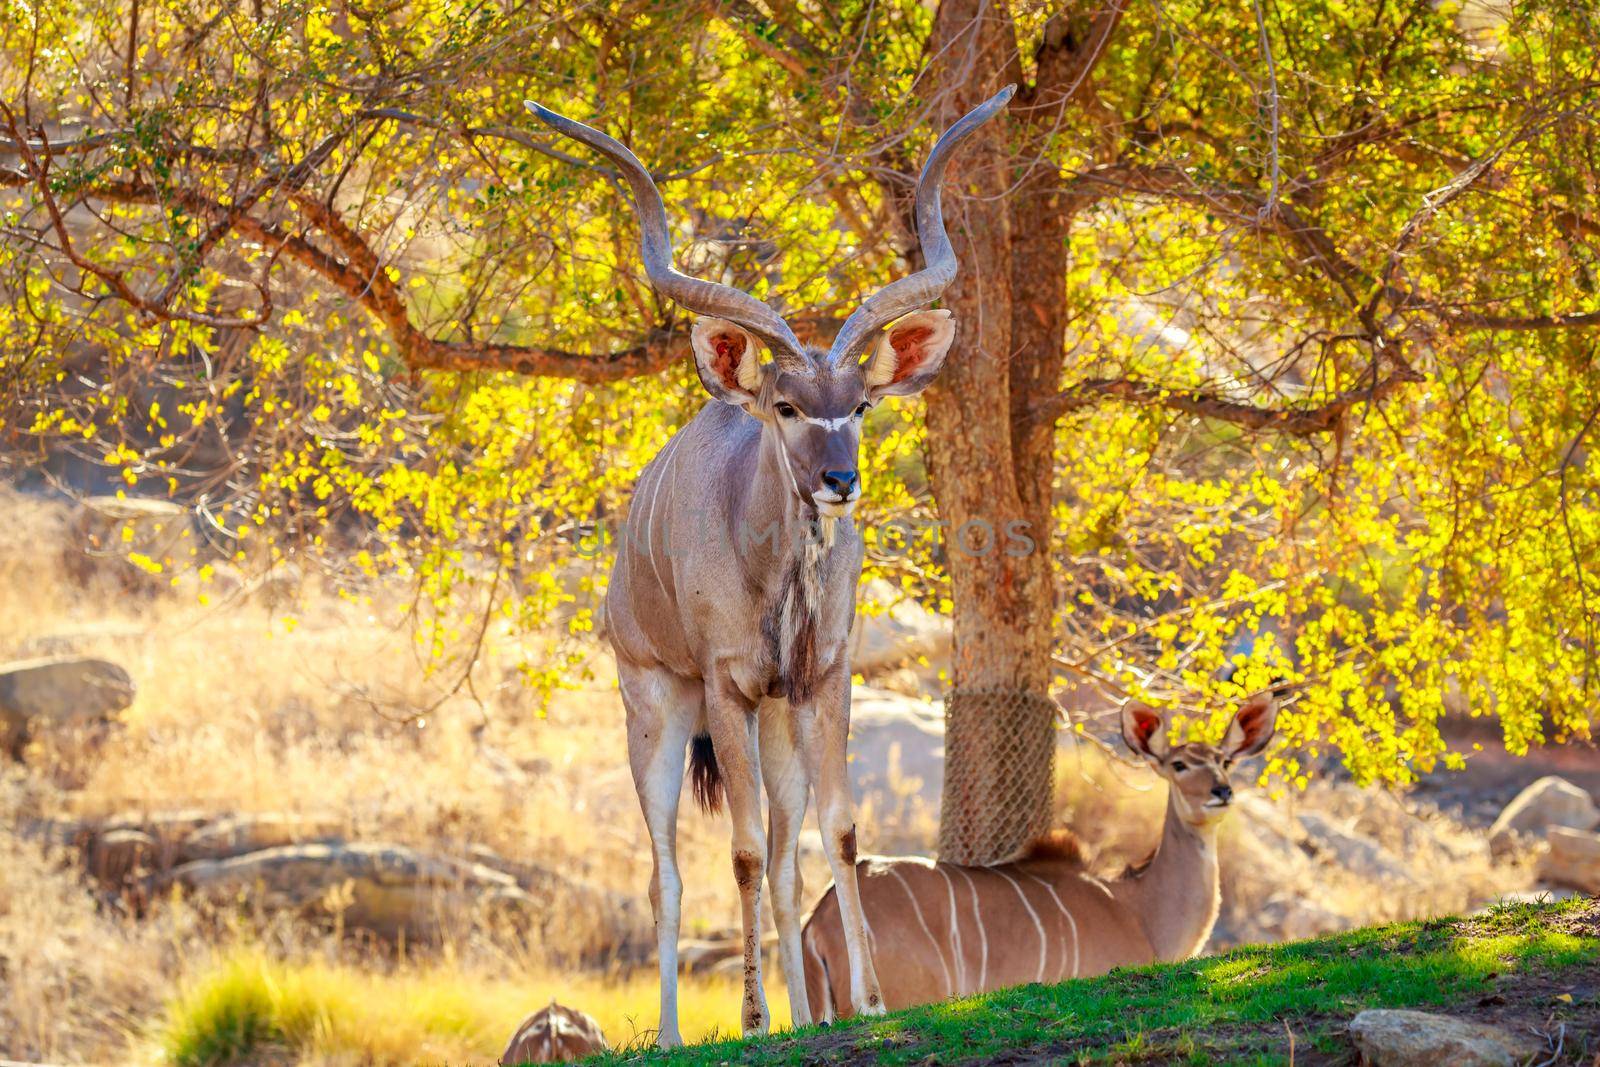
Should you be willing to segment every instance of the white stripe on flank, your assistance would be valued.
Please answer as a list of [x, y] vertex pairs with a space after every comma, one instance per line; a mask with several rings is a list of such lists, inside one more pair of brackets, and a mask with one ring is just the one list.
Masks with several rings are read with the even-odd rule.
[[1035, 981], [1043, 981], [1046, 963], [1047, 943], [1045, 932], [1039, 916], [1027, 898], [1022, 888], [1018, 882], [1002, 871], [996, 869], [992, 872], [1007, 880], [1015, 890], [1033, 922], [1039, 937], [1040, 945], [1039, 962]]
[[1079, 972], [1080, 960], [1080, 945], [1078, 931], [1075, 921], [1061, 900], [1054, 886], [1038, 876], [1030, 873], [1029, 877], [1045, 887], [1052, 897], [1061, 913], [1071, 927], [1073, 940], [1073, 961], [1071, 974], [1067, 977], [1077, 978]]
[[1109, 886], [1106, 882], [1095, 876], [1086, 872], [1079, 872], [1079, 877], [1084, 881], [1097, 888], [1109, 899], [1113, 898], [1113, 894]]
[[950, 914], [953, 950], [957, 968], [955, 994], [960, 995], [965, 992], [966, 976], [965, 959], [962, 947], [958, 913], [951, 879], [946, 868], [942, 864], [934, 867], [946, 881]]
[[660, 589], [665, 593], [665, 587], [658, 570], [651, 533], [654, 513], [661, 485], [667, 476], [669, 470], [668, 461], [682, 438], [681, 433], [674, 436], [660, 454], [660, 470], [651, 491], [650, 503], [647, 510], [644, 531], [644, 542], [648, 558]]
[[988, 946], [986, 933], [974, 882], [969, 874], [960, 868], [955, 868], [967, 882], [972, 899], [974, 920], [980, 939], [980, 973], [976, 991], [981, 992], [986, 990]]
[[952, 975], [941, 946], [933, 935], [918, 901], [901, 874], [893, 866], [888, 869], [905, 891], [910, 901], [921, 929], [928, 938], [940, 962], [945, 981], [945, 996], [950, 997], [954, 992]]

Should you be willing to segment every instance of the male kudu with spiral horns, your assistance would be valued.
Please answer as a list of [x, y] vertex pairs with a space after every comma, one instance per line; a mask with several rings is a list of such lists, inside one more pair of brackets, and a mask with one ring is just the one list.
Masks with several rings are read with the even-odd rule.
[[[675, 853], [676, 824], [687, 750], [692, 747], [695, 792], [704, 806], [715, 808], [724, 792], [732, 818], [732, 863], [742, 905], [744, 984], [742, 1023], [745, 1033], [765, 1032], [769, 1019], [760, 973], [760, 898], [763, 873], [770, 878], [781, 962], [796, 1026], [811, 1022], [800, 949], [801, 895], [796, 846], [811, 789], [815, 790], [825, 853], [834, 875], [846, 946], [850, 1004], [857, 1013], [883, 1013], [883, 999], [870, 957], [856, 881], [856, 834], [846, 759], [851, 687], [847, 648], [863, 554], [861, 537], [848, 520], [861, 493], [858, 457], [862, 417], [883, 396], [917, 394], [935, 377], [955, 336], [950, 312], [925, 309], [951, 284], [958, 267], [943, 221], [940, 192], [947, 163], [963, 140], [1007, 105], [1010, 86], [956, 122], [936, 143], [918, 180], [913, 210], [926, 266], [876, 292], [848, 317], [828, 350], [804, 347], [774, 308], [735, 288], [686, 276], [675, 269], [664, 203], [648, 172], [628, 148], [605, 134], [529, 102], [541, 121], [609, 158], [629, 184], [640, 223], [642, 261], [654, 287], [699, 317], [690, 335], [698, 376], [714, 400], [670, 439], [640, 474], [604, 606], [627, 716], [629, 760], [654, 852], [650, 896], [656, 923], [661, 989], [659, 1044], [677, 1045], [677, 957], [681, 888]], [[762, 782], [768, 795], [769, 827], [764, 836], [760, 819]]]

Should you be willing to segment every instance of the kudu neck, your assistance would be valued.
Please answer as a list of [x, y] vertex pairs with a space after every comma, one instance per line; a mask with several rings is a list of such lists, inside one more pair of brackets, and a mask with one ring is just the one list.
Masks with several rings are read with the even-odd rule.
[[1111, 886], [1116, 896], [1126, 901], [1140, 920], [1158, 958], [1165, 961], [1184, 960], [1198, 951], [1209, 937], [1219, 911], [1219, 872], [1217, 856], [1217, 827], [1214, 822], [1203, 828], [1192, 827], [1179, 814], [1176, 789], [1170, 785], [1162, 836], [1156, 851], [1144, 869], [1132, 872]]

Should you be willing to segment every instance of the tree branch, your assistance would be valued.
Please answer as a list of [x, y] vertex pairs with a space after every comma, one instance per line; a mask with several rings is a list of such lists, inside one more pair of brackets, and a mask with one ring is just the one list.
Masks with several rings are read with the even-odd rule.
[[1060, 10], [1048, 17], [1035, 55], [1036, 73], [1034, 85], [1023, 91], [1029, 103], [1053, 104], [1077, 100], [1089, 77], [1100, 60], [1128, 5], [1126, 0], [1104, 0], [1104, 4], [1086, 19], [1076, 6]]
[[[1406, 385], [1423, 380], [1421, 374], [1408, 366], [1396, 364], [1387, 377], [1368, 386], [1345, 390], [1315, 406], [1300, 408], [1270, 408], [1233, 401], [1209, 393], [1177, 390], [1132, 377], [1086, 379], [1034, 406], [1033, 418], [1051, 424], [1066, 414], [1110, 398], [1141, 406], [1158, 407], [1222, 421], [1248, 429], [1298, 437], [1308, 437], [1333, 431], [1351, 408], [1360, 403], [1375, 404]], [[1376, 378], [1376, 363], [1369, 373]]]
[[[306, 236], [289, 232], [247, 213], [230, 214], [230, 209], [187, 190], [159, 188], [141, 180], [102, 182], [79, 191], [79, 196], [110, 202], [150, 206], [177, 203], [198, 216], [214, 220], [228, 219], [231, 231], [299, 264], [369, 311], [384, 324], [406, 364], [413, 369], [463, 372], [498, 371], [580, 381], [595, 384], [656, 374], [690, 353], [688, 330], [677, 324], [653, 328], [631, 345], [614, 352], [588, 354], [550, 347], [435, 339], [413, 325], [402, 289], [392, 281], [369, 245], [322, 202], [302, 192], [291, 199], [296, 209], [334, 242], [339, 254], [326, 250]], [[19, 188], [35, 184], [29, 173], [0, 167], [0, 188]], [[260, 321], [237, 321], [190, 315], [191, 320], [219, 327], [260, 325]]]
[[[565, 164], [595, 172], [619, 181], [624, 177], [613, 168], [574, 156], [557, 149], [514, 126], [499, 125], [478, 127], [455, 124], [395, 107], [363, 109], [359, 117], [391, 120], [404, 124], [458, 134], [467, 139], [490, 138], [510, 141]], [[650, 171], [652, 180], [658, 183], [673, 181], [688, 177], [722, 161], [723, 155], [719, 152], [698, 163], [669, 172]]]
[[37, 151], [20, 128], [15, 115], [8, 106], [0, 102], [0, 117], [13, 135], [24, 171], [0, 170], [0, 179], [19, 179], [17, 185], [31, 184], [35, 187], [48, 215], [57, 243], [56, 249], [84, 275], [97, 279], [111, 294], [143, 315], [155, 320], [188, 322], [213, 328], [256, 328], [271, 316], [272, 302], [264, 277], [258, 285], [262, 304], [253, 317], [224, 316], [172, 308], [169, 294], [153, 299], [139, 292], [127, 279], [126, 273], [95, 262], [77, 251], [63, 212], [50, 186], [49, 175], [52, 158], [42, 130], [38, 131], [43, 151]]
[[1279, 201], [1274, 212], [1266, 212], [1267, 200], [1252, 189], [1202, 184], [1178, 167], [1166, 165], [1146, 166], [1118, 163], [1081, 172], [1063, 183], [1068, 192], [1092, 201], [1119, 194], [1165, 197], [1202, 205], [1247, 228], [1272, 233], [1301, 248], [1329, 280], [1338, 285], [1371, 333], [1378, 301], [1386, 299], [1395, 310], [1426, 314], [1449, 328], [1523, 331], [1600, 326], [1600, 311], [1553, 312], [1524, 315], [1494, 315], [1466, 310], [1394, 283], [1391, 276], [1405, 247], [1439, 208], [1477, 182], [1504, 150], [1499, 148], [1490, 157], [1477, 161], [1444, 187], [1429, 196], [1403, 229], [1381, 275], [1377, 277], [1339, 252], [1337, 243], [1325, 229], [1307, 219], [1288, 198]]
[[1254, 11], [1257, 24], [1261, 50], [1267, 66], [1269, 78], [1268, 100], [1270, 121], [1270, 186], [1266, 201], [1262, 209], [1263, 214], [1269, 216], [1277, 211], [1281, 178], [1281, 104], [1276, 63], [1271, 47], [1271, 41], [1262, 6], [1261, 0], [1254, 0]]
[[[725, 0], [722, 4], [713, 6], [713, 15], [720, 6], [727, 22], [756, 50], [798, 78], [809, 80], [817, 78], [828, 66], [827, 57], [819, 51], [801, 34], [762, 12], [747, 0]], [[776, 35], [763, 32], [768, 27], [782, 32], [783, 40], [782, 46], [772, 38]]]

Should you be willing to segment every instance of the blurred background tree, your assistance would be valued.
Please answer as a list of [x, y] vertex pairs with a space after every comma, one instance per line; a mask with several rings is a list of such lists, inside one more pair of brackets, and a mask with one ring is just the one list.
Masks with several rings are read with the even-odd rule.
[[[1075, 709], [1132, 694], [1188, 709], [1205, 732], [1243, 695], [1278, 683], [1296, 695], [1280, 726], [1291, 742], [1269, 770], [1291, 782], [1333, 755], [1359, 780], [1399, 782], [1459, 758], [1438, 729], [1447, 707], [1499, 718], [1508, 748], [1590, 734], [1600, 585], [1600, 476], [1591, 460], [1600, 408], [1595, 22], [1586, 2], [1221, 4], [1112, 0], [1057, 4], [854, 2], [354, 3], [343, 0], [0, 0], [0, 424], [7, 460], [63, 478], [108, 470], [129, 494], [173, 496], [196, 510], [220, 551], [263, 566], [290, 556], [325, 567], [346, 588], [396, 572], [415, 583], [418, 640], [449, 670], [491, 617], [526, 631], [590, 629], [604, 541], [639, 467], [704, 401], [686, 358], [688, 323], [643, 283], [626, 194], [607, 169], [523, 118], [529, 97], [615, 133], [656, 169], [677, 224], [682, 267], [752, 289], [823, 338], [863, 294], [916, 264], [907, 201], [921, 155], [941, 127], [1006, 81], [1022, 85], [1010, 111], [959, 158], [946, 199], [963, 272], [945, 300], [963, 325], [956, 351], [926, 402], [876, 410], [864, 450], [871, 566], [955, 621], [944, 854], [976, 862], [1001, 856], [1042, 817], [1049, 764], [1018, 774], [1015, 751], [1053, 745], [1053, 690]], [[557, 643], [525, 671], [534, 690], [561, 684], [579, 646]], [[1039, 551], [1010, 555], [981, 538], [1024, 522]], [[905, 518], [942, 521], [943, 536], [905, 536]]]

